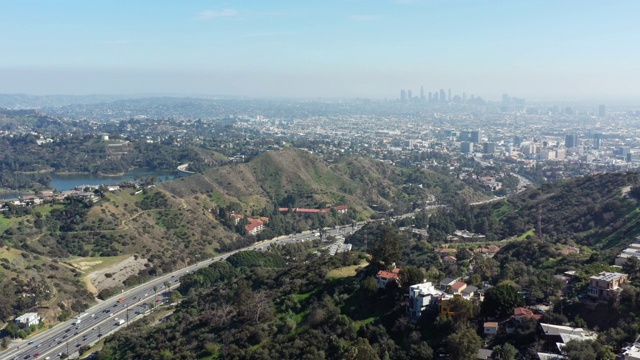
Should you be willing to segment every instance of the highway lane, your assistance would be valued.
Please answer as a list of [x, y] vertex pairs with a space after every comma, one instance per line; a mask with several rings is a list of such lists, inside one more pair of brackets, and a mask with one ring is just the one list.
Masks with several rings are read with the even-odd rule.
[[[280, 237], [256, 243], [250, 246], [227, 253], [215, 257], [159, 277], [148, 282], [125, 291], [93, 306], [83, 313], [79, 323], [75, 324], [77, 317], [59, 324], [54, 327], [17, 344], [13, 344], [6, 350], [0, 354], [0, 359], [53, 359], [59, 359], [60, 354], [66, 353], [77, 356], [78, 347], [86, 344], [90, 345], [96, 343], [99, 339], [127, 325], [127, 319], [130, 321], [150, 310], [150, 304], [161, 303], [168, 299], [168, 293], [165, 283], [170, 285], [170, 290], [178, 286], [180, 277], [188, 273], [225, 259], [236, 252], [247, 250], [263, 250], [274, 244], [283, 244], [307, 241], [318, 239], [315, 231], [306, 231], [301, 233]], [[348, 225], [332, 229], [326, 229], [326, 236], [345, 236], [361, 228], [365, 222], [360, 222], [356, 226]], [[116, 325], [116, 319], [125, 319], [125, 324]]]

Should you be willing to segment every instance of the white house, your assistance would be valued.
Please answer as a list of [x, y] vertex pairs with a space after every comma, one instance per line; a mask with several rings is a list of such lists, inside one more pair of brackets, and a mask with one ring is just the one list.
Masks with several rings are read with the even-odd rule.
[[443, 293], [443, 292], [435, 288], [431, 282], [425, 282], [427, 283], [417, 284], [410, 286], [409, 295], [406, 304], [406, 311], [412, 321], [417, 321], [421, 316], [423, 311], [428, 307], [437, 304], [439, 298]]
[[41, 320], [41, 317], [36, 313], [25, 313], [25, 314], [18, 317], [14, 320], [16, 324], [21, 325], [21, 324], [27, 327], [34, 325], [38, 325]]

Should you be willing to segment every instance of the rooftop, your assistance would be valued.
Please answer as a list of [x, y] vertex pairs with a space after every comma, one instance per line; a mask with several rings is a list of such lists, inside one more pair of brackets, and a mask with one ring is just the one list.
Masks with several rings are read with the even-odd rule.
[[591, 276], [590, 279], [608, 281], [612, 281], [621, 277], [627, 276], [627, 274], [611, 272], [602, 272], [595, 276]]

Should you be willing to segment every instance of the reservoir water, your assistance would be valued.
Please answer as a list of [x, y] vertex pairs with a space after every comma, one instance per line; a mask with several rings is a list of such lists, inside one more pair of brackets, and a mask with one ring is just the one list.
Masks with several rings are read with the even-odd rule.
[[69, 190], [73, 189], [77, 186], [86, 185], [102, 185], [117, 184], [126, 181], [134, 181], [137, 179], [143, 179], [149, 176], [156, 176], [156, 182], [169, 180], [186, 175], [176, 171], [159, 171], [144, 169], [137, 169], [128, 172], [120, 176], [102, 176], [90, 174], [50, 174], [52, 187], [59, 191]]
[[[138, 179], [144, 179], [148, 176], [155, 176], [157, 182], [165, 181], [190, 175], [177, 171], [159, 171], [148, 169], [136, 169], [119, 176], [102, 176], [91, 174], [58, 174], [54, 173], [48, 174], [51, 179], [51, 186], [58, 191], [73, 190], [76, 186], [89, 185], [103, 185], [117, 184], [126, 181], [134, 181]], [[0, 193], [0, 201], [6, 199], [12, 199], [31, 194], [17, 191], [15, 192], [6, 192]]]

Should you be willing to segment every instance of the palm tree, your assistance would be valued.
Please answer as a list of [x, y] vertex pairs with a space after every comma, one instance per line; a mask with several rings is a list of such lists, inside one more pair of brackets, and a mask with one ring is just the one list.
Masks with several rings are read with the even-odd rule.
[[158, 288], [155, 284], [153, 287], [154, 295], [154, 308], [157, 303], [157, 292]]

